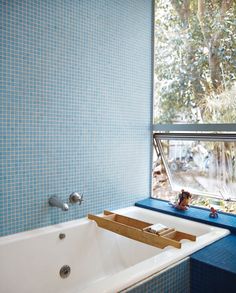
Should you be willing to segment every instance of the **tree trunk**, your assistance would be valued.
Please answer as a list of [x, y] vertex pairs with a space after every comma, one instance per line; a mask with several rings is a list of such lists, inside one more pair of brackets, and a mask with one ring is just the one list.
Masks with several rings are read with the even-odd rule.
[[[210, 30], [206, 23], [207, 18], [210, 15], [206, 15], [207, 10], [206, 5], [206, 0], [198, 0], [198, 16], [199, 22], [206, 46], [208, 47], [209, 53], [208, 59], [209, 65], [210, 74], [212, 85], [216, 93], [220, 93], [223, 91], [223, 87], [222, 80], [223, 80], [220, 65], [219, 49], [222, 33], [221, 29], [209, 35]], [[219, 24], [223, 25], [225, 17], [232, 4], [232, 0], [222, 0], [220, 10]], [[213, 3], [211, 7], [210, 16], [213, 15], [213, 11], [218, 6], [217, 1], [213, 1]], [[209, 8], [210, 10], [210, 5]]]
[[[189, 22], [189, 18], [191, 14], [190, 6], [190, 2], [189, 0], [185, 0], [181, 3], [175, 0], [171, 0], [172, 4], [179, 16], [185, 29], [190, 31], [191, 30]], [[187, 69], [188, 74], [191, 81], [191, 85], [193, 89], [194, 96], [195, 96], [197, 101], [201, 100], [201, 99], [204, 95], [204, 91], [203, 87], [201, 83], [201, 78], [200, 73], [196, 67], [191, 67], [191, 69]], [[186, 45], [186, 49], [188, 53], [187, 56], [187, 64], [193, 64], [195, 56], [195, 51], [193, 46], [189, 40], [187, 40]]]

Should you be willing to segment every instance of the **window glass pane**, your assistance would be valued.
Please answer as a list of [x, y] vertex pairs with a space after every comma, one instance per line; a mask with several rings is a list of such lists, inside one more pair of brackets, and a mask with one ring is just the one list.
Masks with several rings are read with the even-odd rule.
[[236, 1], [220, 0], [209, 1], [195, 0], [156, 0], [155, 17], [155, 68], [154, 81], [155, 85], [154, 112], [154, 123], [235, 123], [236, 119]]
[[[153, 159], [153, 184], [152, 197], [166, 200], [174, 202], [178, 199], [178, 195], [182, 189], [192, 192], [192, 196], [190, 204], [208, 208], [213, 207], [218, 210], [236, 214], [236, 203], [235, 158], [236, 147], [235, 143], [212, 142], [188, 141], [183, 142], [171, 140], [161, 140], [154, 150]], [[223, 156], [226, 158], [222, 160], [225, 164], [219, 163]], [[229, 196], [232, 200], [229, 201]]]
[[153, 188], [155, 193], [176, 194], [172, 192], [178, 192], [182, 189], [185, 189], [194, 194], [216, 197], [225, 200], [236, 199], [236, 142], [211, 141], [169, 140], [161, 140], [157, 142], [157, 149], [161, 156], [154, 158], [154, 170], [153, 175], [154, 179]]

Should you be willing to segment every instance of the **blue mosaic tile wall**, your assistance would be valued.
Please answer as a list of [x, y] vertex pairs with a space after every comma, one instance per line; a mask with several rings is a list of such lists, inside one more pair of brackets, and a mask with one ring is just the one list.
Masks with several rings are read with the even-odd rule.
[[[97, 213], [105, 209], [114, 209], [132, 205], [138, 200], [148, 196], [150, 188], [151, 152], [152, 64], [152, 0], [69, 0], [26, 0], [4, 1], [0, 0], [1, 89], [0, 139], [0, 235], [5, 235], [83, 217], [89, 213]], [[84, 192], [84, 203], [80, 206], [71, 206], [67, 213], [48, 206], [48, 198], [54, 193], [67, 202], [69, 194], [74, 191]]]
[[168, 269], [158, 274], [153, 276], [142, 283], [134, 287], [127, 290], [121, 292], [134, 293], [172, 293], [190, 293], [190, 263], [189, 258]]

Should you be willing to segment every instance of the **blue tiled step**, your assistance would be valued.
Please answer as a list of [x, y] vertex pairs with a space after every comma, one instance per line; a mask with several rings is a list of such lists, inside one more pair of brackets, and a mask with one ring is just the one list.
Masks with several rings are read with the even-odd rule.
[[232, 293], [236, 292], [236, 235], [230, 235], [212, 244], [193, 254], [190, 259], [190, 275], [191, 293], [201, 293], [210, 292], [219, 293], [223, 292], [228, 293]]
[[[191, 259], [196, 261], [203, 262], [208, 265], [212, 267], [219, 268], [219, 269], [233, 273], [235, 276], [235, 282], [236, 280], [236, 235], [228, 235], [228, 236], [215, 242], [212, 244], [202, 249], [195, 253], [191, 256]], [[236, 291], [236, 281], [235, 283], [235, 293]]]

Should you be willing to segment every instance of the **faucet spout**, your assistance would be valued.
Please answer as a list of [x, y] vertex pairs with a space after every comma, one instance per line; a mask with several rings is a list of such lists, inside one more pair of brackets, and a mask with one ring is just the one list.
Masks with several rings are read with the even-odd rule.
[[52, 195], [49, 199], [49, 201], [48, 201], [50, 206], [59, 208], [64, 211], [68, 211], [69, 209], [69, 208], [68, 204], [62, 202], [61, 198], [60, 200], [55, 194], [53, 197]]

